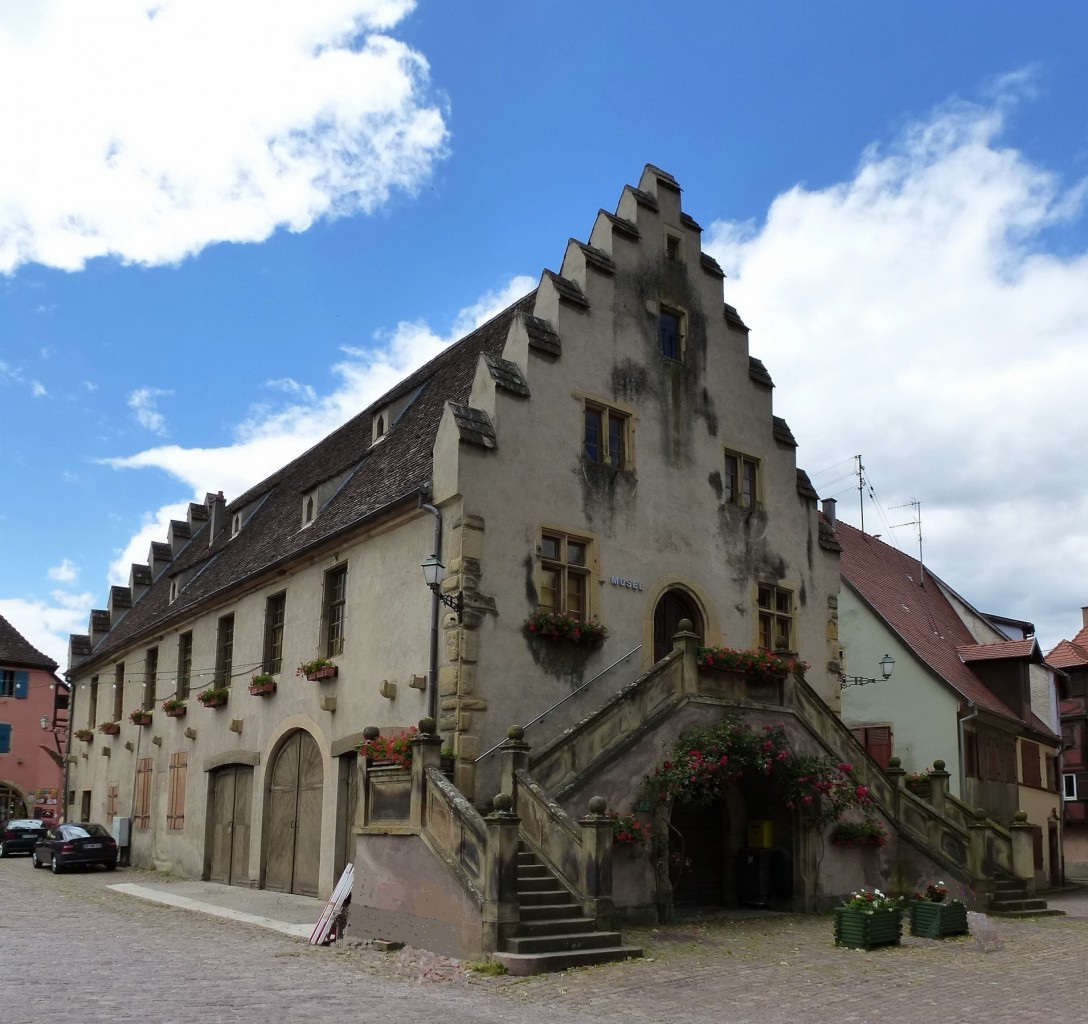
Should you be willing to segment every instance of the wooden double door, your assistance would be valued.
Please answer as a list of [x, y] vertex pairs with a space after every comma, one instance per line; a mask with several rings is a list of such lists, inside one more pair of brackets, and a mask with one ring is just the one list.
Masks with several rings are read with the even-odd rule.
[[318, 897], [318, 874], [321, 842], [324, 765], [318, 745], [309, 733], [300, 730], [290, 733], [275, 756], [269, 775], [265, 888], [313, 897]]
[[247, 765], [230, 765], [215, 771], [212, 777], [209, 880], [224, 884], [249, 885], [249, 852], [251, 833], [253, 768]]

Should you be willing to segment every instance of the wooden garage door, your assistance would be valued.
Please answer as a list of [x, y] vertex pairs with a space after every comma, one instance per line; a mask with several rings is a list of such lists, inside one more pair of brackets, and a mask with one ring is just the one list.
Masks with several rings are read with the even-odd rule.
[[210, 834], [211, 848], [209, 880], [225, 884], [247, 885], [249, 881], [249, 860], [252, 778], [252, 767], [238, 765], [225, 767], [212, 774], [212, 818]]
[[265, 886], [269, 889], [314, 897], [318, 897], [318, 870], [320, 853], [322, 801], [324, 768], [317, 742], [307, 733], [300, 730], [289, 735], [277, 755], [270, 774], [269, 821]]

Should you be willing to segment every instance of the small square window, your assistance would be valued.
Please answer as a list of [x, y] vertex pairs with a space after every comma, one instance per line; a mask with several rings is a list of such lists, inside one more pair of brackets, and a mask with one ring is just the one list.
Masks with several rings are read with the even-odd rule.
[[724, 503], [738, 506], [742, 508], [752, 508], [760, 501], [759, 461], [738, 453], [726, 452], [724, 457], [723, 496]]
[[586, 402], [584, 414], [583, 455], [587, 461], [607, 465], [614, 469], [630, 469], [628, 434], [630, 427], [630, 416], [613, 408]]

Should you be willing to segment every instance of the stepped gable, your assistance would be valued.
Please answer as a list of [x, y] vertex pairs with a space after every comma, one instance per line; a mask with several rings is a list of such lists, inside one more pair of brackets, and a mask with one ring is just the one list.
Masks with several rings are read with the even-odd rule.
[[899, 636], [915, 655], [963, 697], [985, 710], [1018, 722], [1023, 721], [978, 679], [960, 657], [958, 648], [979, 646], [943, 593], [937, 578], [927, 567], [923, 576], [918, 560], [839, 520], [836, 525], [836, 535], [841, 545], [840, 571], [847, 583]]
[[4, 617], [0, 615], [0, 661], [6, 665], [31, 668], [39, 668], [51, 672], [57, 669], [57, 663], [30, 644]]
[[[467, 404], [480, 355], [501, 357], [511, 323], [518, 314], [531, 314], [535, 299], [534, 291], [441, 353], [381, 397], [377, 402], [227, 505], [226, 515], [257, 504], [235, 538], [227, 528], [208, 544], [209, 519], [195, 520], [188, 541], [175, 555], [169, 567], [95, 647], [92, 657], [103, 657], [178, 618], [188, 617], [196, 606], [236, 584], [301, 554], [398, 502], [413, 501], [432, 475], [432, 453], [436, 434], [446, 403]], [[306, 529], [300, 529], [303, 497], [319, 483], [341, 473], [350, 474]], [[415, 391], [419, 391], [378, 444], [372, 444], [372, 418], [381, 409]], [[169, 602], [169, 579], [184, 579], [176, 600]]]

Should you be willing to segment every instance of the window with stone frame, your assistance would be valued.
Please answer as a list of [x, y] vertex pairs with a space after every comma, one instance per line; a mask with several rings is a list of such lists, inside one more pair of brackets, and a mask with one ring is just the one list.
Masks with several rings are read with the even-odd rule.
[[662, 305], [659, 307], [658, 322], [660, 350], [667, 359], [682, 361], [684, 354], [684, 314], [678, 310]]
[[793, 591], [773, 584], [757, 584], [758, 648], [772, 652], [795, 651]]
[[193, 635], [190, 630], [179, 635], [178, 642], [178, 657], [175, 696], [177, 700], [184, 700], [188, 698], [190, 690], [192, 669], [193, 645]]
[[153, 711], [157, 700], [158, 647], [147, 648], [145, 655], [144, 680], [142, 708], [146, 711]]
[[345, 640], [346, 587], [347, 581], [347, 563], [334, 567], [325, 574], [323, 619], [324, 648], [326, 657], [333, 658], [343, 653]]
[[235, 616], [231, 613], [220, 617], [217, 624], [216, 645], [216, 659], [214, 683], [216, 687], [224, 688], [230, 686], [233, 674], [233, 655]]
[[115, 666], [115, 675], [113, 701], [113, 712], [112, 721], [121, 721], [125, 713], [124, 706], [125, 680], [125, 666], [122, 661]]
[[723, 488], [722, 499], [725, 504], [747, 509], [756, 507], [761, 500], [760, 464], [758, 459], [733, 451], [724, 452]]
[[88, 711], [87, 716], [86, 727], [90, 729], [94, 729], [97, 723], [99, 688], [99, 677], [96, 675], [91, 678], [89, 689]]
[[590, 541], [585, 538], [545, 529], [541, 537], [541, 545], [539, 606], [541, 611], [568, 615], [576, 620], [585, 621], [589, 619]]
[[266, 602], [263, 671], [269, 674], [278, 674], [282, 669], [283, 646], [286, 605], [286, 591], [270, 596]]
[[631, 417], [629, 413], [601, 402], [587, 399], [584, 406], [583, 441], [583, 458], [588, 462], [607, 466], [614, 469], [628, 471], [634, 468], [631, 453]]

